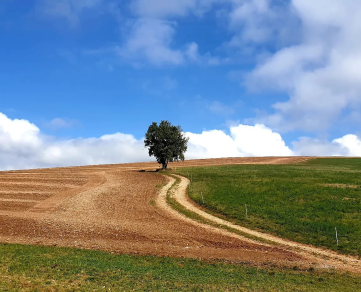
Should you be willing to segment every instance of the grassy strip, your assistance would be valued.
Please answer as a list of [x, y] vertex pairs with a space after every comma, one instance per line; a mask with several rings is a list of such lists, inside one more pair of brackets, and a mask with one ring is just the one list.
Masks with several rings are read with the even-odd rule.
[[167, 193], [167, 204], [171, 206], [175, 210], [189, 218], [198, 222], [204, 224], [223, 229], [242, 236], [256, 241], [273, 245], [279, 245], [268, 240], [254, 236], [249, 234], [230, 227], [222, 224], [218, 224], [201, 216], [194, 212], [189, 210], [175, 200], [172, 196], [173, 190], [177, 188], [181, 181], [181, 179], [177, 176], [173, 175], [169, 172], [167, 172], [167, 175], [175, 179], [174, 183]]
[[171, 290], [180, 291], [248, 291], [357, 291], [361, 286], [361, 279], [348, 274], [328, 273], [322, 273], [315, 271], [303, 272], [291, 270], [265, 269], [246, 267], [240, 264], [227, 264], [216, 262], [204, 262], [192, 259], [161, 258], [150, 256], [138, 256], [116, 255], [105, 252], [63, 248], [0, 244], [0, 291], [138, 291], [167, 291]]
[[[203, 205], [200, 194], [202, 191], [206, 208], [211, 213], [252, 229], [262, 230], [291, 240], [328, 248], [347, 254], [361, 255], [361, 243], [359, 239], [361, 235], [360, 207], [361, 203], [361, 159], [353, 158], [337, 158], [333, 159], [315, 159], [298, 165], [240, 165], [188, 168], [177, 169], [176, 173], [185, 176], [192, 172], [193, 180], [189, 195], [198, 205]], [[339, 243], [337, 247], [335, 236], [335, 227], [337, 227]], [[247, 204], [248, 218], [245, 213], [245, 204]]]

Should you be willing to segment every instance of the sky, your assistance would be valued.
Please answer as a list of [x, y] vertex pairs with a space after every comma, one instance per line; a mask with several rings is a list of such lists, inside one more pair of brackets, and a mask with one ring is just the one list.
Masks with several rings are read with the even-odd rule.
[[95, 164], [154, 161], [154, 157], [149, 157], [143, 140], [150, 123], [168, 119], [172, 124], [181, 126], [189, 141], [185, 159], [249, 156], [361, 156], [361, 133], [359, 125], [361, 121], [361, 2], [353, 0], [132, 0], [126, 1], [104, 0], [0, 0], [0, 170]]

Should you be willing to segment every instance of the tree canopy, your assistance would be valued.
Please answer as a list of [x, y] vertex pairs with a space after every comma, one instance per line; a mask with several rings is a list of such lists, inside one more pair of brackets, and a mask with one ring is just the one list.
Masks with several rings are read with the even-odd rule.
[[163, 121], [158, 125], [155, 121], [150, 125], [146, 133], [144, 142], [149, 151], [149, 156], [155, 156], [158, 163], [162, 164], [162, 169], [167, 169], [168, 163], [185, 159], [184, 154], [187, 149], [187, 143], [189, 139], [184, 136], [182, 132], [183, 132], [180, 126], [174, 126], [168, 121]]

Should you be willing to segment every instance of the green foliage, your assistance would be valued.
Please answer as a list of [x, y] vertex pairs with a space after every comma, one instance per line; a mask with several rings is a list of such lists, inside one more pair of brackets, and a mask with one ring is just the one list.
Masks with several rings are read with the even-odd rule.
[[168, 162], [184, 160], [184, 154], [187, 150], [187, 146], [188, 138], [184, 137], [180, 126], [174, 126], [168, 121], [163, 121], [158, 125], [155, 121], [150, 125], [146, 134], [144, 142], [149, 151], [149, 156], [155, 156], [158, 163], [162, 164], [162, 169], [167, 169]]
[[273, 268], [263, 269], [237, 264], [226, 264], [218, 262], [204, 262], [192, 259], [172, 258], [161, 258], [150, 256], [134, 256], [109, 254], [105, 252], [81, 250], [77, 249], [0, 244], [0, 291], [167, 291], [171, 290], [176, 291], [359, 291], [361, 286], [361, 278], [345, 274], [320, 272], [316, 270], [302, 271], [290, 269], [279, 269]]
[[[178, 169], [177, 173], [187, 177], [187, 171], [193, 175], [193, 181], [189, 192], [191, 198], [201, 205], [203, 204], [200, 193], [203, 192], [205, 206], [212, 212], [220, 214], [246, 227], [263, 230], [292, 240], [324, 247], [348, 254], [361, 255], [361, 222], [360, 218], [361, 204], [361, 159], [355, 158], [335, 158], [333, 159], [315, 159], [302, 164], [286, 165], [241, 165]], [[335, 226], [338, 230], [339, 246], [336, 245]], [[247, 204], [248, 217], [246, 220], [245, 204]]]

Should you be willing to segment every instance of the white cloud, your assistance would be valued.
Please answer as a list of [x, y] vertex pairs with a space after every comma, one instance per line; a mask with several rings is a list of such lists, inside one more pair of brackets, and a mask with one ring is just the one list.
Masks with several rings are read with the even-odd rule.
[[322, 140], [306, 137], [302, 137], [296, 141], [292, 142], [292, 149], [286, 145], [280, 134], [275, 132], [263, 125], [259, 124], [253, 126], [238, 124], [230, 127], [230, 136], [223, 131], [217, 130], [204, 131], [200, 134], [186, 133], [189, 138], [188, 149], [186, 156], [189, 159], [225, 157], [276, 156], [361, 156], [361, 140], [358, 136], [351, 134], [346, 135], [330, 142], [326, 140]]
[[230, 131], [231, 135], [228, 135], [222, 131], [216, 130], [205, 131], [200, 134], [186, 133], [186, 135], [190, 138], [188, 148], [187, 157], [192, 158], [205, 158], [228, 157], [262, 156], [293, 156], [293, 151], [288, 148], [280, 135], [263, 125], [259, 125], [251, 126], [239, 124], [239, 125], [230, 127]]
[[14, 120], [9, 119], [6, 115], [0, 113], [0, 146], [2, 150], [6, 152], [10, 152], [13, 150], [23, 153], [31, 152], [34, 149], [38, 148], [41, 143], [40, 134], [40, 130], [33, 124], [25, 120], [14, 119]]
[[209, 131], [204, 131], [200, 134], [196, 134], [188, 132], [184, 134], [189, 138], [188, 146], [188, 150], [186, 154], [186, 158], [192, 159], [203, 158], [231, 157], [240, 156], [236, 145], [231, 137], [222, 131], [218, 130], [211, 130]]
[[126, 60], [131, 60], [136, 63], [141, 62], [144, 60], [148, 61], [152, 64], [157, 65], [171, 64], [176, 65], [182, 64], [184, 60], [183, 54], [181, 51], [173, 49], [171, 47], [172, 42], [175, 31], [174, 27], [176, 24], [172, 22], [155, 19], [146, 19], [142, 18], [137, 20], [129, 25], [130, 28], [125, 45], [118, 49], [118, 54]]
[[129, 22], [128, 25], [129, 29], [126, 33], [125, 42], [121, 47], [117, 47], [116, 51], [126, 62], [132, 62], [136, 65], [140, 65], [144, 63], [149, 63], [156, 66], [169, 65], [181, 65], [187, 62], [204, 65], [218, 65], [229, 61], [226, 57], [224, 59], [212, 56], [209, 52], [202, 55], [199, 55], [198, 44], [194, 42], [187, 44], [184, 48], [178, 49], [172, 48], [174, 36], [176, 32], [177, 23], [171, 21], [148, 18], [140, 18], [135, 21]]
[[333, 143], [336, 143], [342, 146], [343, 151], [346, 151], [346, 156], [361, 156], [361, 140], [357, 136], [352, 134], [348, 134], [340, 138], [333, 140]]
[[295, 28], [295, 22], [292, 11], [287, 3], [277, 3], [276, 1], [262, 0], [250, 0], [244, 1], [234, 0], [230, 0], [232, 7], [227, 14], [229, 25], [229, 29], [235, 34], [227, 44], [232, 47], [239, 47], [244, 49], [245, 45], [249, 45], [260, 44], [270, 40], [276, 40], [280, 44], [286, 43], [294, 39], [295, 34], [290, 32]]
[[261, 124], [257, 124], [254, 126], [242, 125], [240, 124], [239, 126], [230, 128], [231, 134], [239, 150], [243, 155], [241, 156], [290, 156], [294, 154], [285, 143], [282, 138], [280, 134], [272, 131], [272, 130]]
[[194, 42], [188, 44], [185, 51], [185, 55], [188, 57], [191, 62], [198, 62], [199, 58], [200, 58], [198, 50], [198, 44]]
[[143, 141], [135, 139], [132, 135], [118, 133], [111, 135], [105, 135], [98, 138], [81, 138], [66, 140], [58, 140], [42, 134], [37, 126], [26, 120], [12, 120], [0, 112], [0, 169], [17, 169], [47, 167], [81, 165], [146, 161], [150, 160], [147, 151], [144, 147]]
[[305, 156], [347, 156], [347, 151], [344, 151], [340, 145], [336, 143], [330, 143], [329, 141], [316, 139], [305, 137], [301, 137], [298, 141], [294, 141], [292, 144], [296, 155]]
[[346, 111], [360, 111], [361, 97], [361, 47], [361, 43], [357, 37], [361, 28], [361, 2], [351, 0], [341, 1], [334, 1], [292, 0], [292, 8], [299, 19], [301, 27], [302, 37], [297, 45], [283, 47], [256, 68], [248, 78], [247, 83], [250, 88], [255, 86], [274, 89], [288, 93], [290, 97], [288, 101], [275, 103], [273, 107], [276, 111], [272, 115], [261, 117], [258, 121], [266, 124], [279, 131], [291, 131], [297, 129], [309, 131], [326, 130]]
[[56, 118], [55, 118], [50, 121], [45, 123], [45, 126], [52, 129], [59, 129], [70, 128], [80, 123], [76, 120], [72, 119]]
[[144, 149], [143, 141], [137, 140], [131, 135], [118, 133], [110, 135], [105, 135], [98, 138], [90, 138], [84, 139], [80, 138], [76, 139], [61, 141], [57, 141], [45, 145], [41, 150], [40, 160], [47, 165], [82, 165], [95, 164], [118, 163], [145, 161], [150, 161], [146, 149]]
[[335, 139], [331, 142], [324, 140], [314, 139], [306, 137], [302, 137], [297, 141], [293, 142], [294, 150], [296, 155], [326, 156], [361, 156], [361, 142], [360, 138], [353, 134], [349, 134], [339, 138]]
[[[272, 11], [270, 8], [270, 2], [266, 0], [257, 0], [255, 1], [241, 1], [243, 2], [236, 1], [235, 6], [231, 11], [229, 16], [230, 22], [230, 28], [233, 30], [239, 30], [240, 32], [234, 36], [230, 43], [232, 45], [239, 45], [241, 40], [242, 45], [246, 41], [260, 42], [268, 39], [271, 34], [269, 26], [265, 26], [264, 23], [259, 22], [269, 20], [269, 17], [272, 16]], [[238, 28], [243, 27], [243, 30]]]
[[205, 65], [214, 66], [222, 64], [229, 63], [230, 59], [228, 58], [222, 58], [215, 56], [214, 56], [209, 52], [204, 53], [206, 54], [201, 55], [199, 52], [199, 47], [197, 43], [193, 42], [189, 44], [188, 44], [183, 52], [185, 57], [192, 63], [198, 64], [201, 65]]

